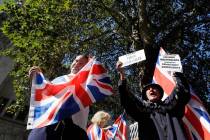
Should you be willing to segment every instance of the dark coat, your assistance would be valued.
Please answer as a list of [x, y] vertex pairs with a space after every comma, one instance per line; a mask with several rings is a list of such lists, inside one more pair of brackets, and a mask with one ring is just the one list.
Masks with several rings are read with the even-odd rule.
[[73, 119], [65, 119], [65, 120], [59, 123], [59, 126], [58, 123], [41, 128], [33, 129], [30, 133], [28, 139], [29, 140], [72, 140], [76, 139], [81, 140], [88, 140], [88, 137], [86, 131], [81, 128], [73, 123], [72, 120]]
[[122, 106], [124, 107], [126, 111], [134, 120], [138, 122], [138, 127], [139, 139], [142, 140], [185, 140], [186, 138], [186, 133], [184, 132], [182, 118], [184, 114], [184, 110], [185, 106], [189, 100], [190, 99], [190, 95], [188, 86], [183, 86], [180, 79], [177, 79], [178, 85], [174, 89], [172, 94], [166, 98], [163, 102], [161, 101], [158, 103], [154, 103], [144, 100], [140, 97], [134, 95], [129, 92], [129, 90], [126, 85], [126, 80], [120, 81], [119, 82], [119, 89], [121, 101]]

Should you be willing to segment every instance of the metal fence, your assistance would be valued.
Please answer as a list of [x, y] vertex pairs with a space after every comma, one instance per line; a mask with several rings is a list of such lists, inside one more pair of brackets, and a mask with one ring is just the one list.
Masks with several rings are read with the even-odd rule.
[[134, 122], [136, 123], [131, 124], [129, 127], [130, 132], [129, 133], [130, 140], [139, 140], [138, 135], [138, 122]]

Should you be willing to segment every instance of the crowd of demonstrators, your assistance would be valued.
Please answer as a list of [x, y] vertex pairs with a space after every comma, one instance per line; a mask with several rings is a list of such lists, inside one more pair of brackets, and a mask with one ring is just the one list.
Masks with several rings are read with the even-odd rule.
[[[139, 96], [132, 94], [127, 84], [125, 75], [122, 67], [122, 63], [118, 61], [116, 65], [116, 68], [120, 74], [119, 89], [121, 104], [126, 111], [127, 114], [131, 116], [134, 120], [138, 122], [138, 134], [140, 139], [145, 140], [182, 140], [186, 139], [185, 133], [183, 128], [182, 119], [184, 114], [184, 110], [185, 106], [190, 99], [189, 86], [183, 74], [179, 73], [174, 73], [174, 77], [176, 82], [176, 87], [173, 91], [171, 95], [162, 101], [162, 98], [164, 93], [163, 89], [160, 85], [156, 84], [149, 84], [144, 87], [142, 91], [139, 91]], [[101, 134], [105, 134], [106, 130], [111, 126], [105, 127], [110, 119], [110, 114], [104, 111], [99, 111], [95, 113], [91, 120], [91, 125], [87, 129], [87, 124], [89, 111], [89, 107], [86, 107], [75, 114], [55, 124], [54, 124], [40, 128], [36, 128], [31, 131], [29, 135], [28, 140], [68, 140], [72, 138], [76, 138], [79, 140], [92, 140], [93, 133], [97, 129], [101, 131]], [[68, 74], [69, 78], [73, 78], [75, 74], [77, 74], [88, 62], [90, 58], [86, 55], [78, 55], [71, 65], [71, 72]], [[30, 78], [31, 77], [42, 70], [39, 67], [35, 66], [30, 69], [29, 74]], [[50, 81], [53, 83], [60, 79], [60, 77]], [[106, 136], [101, 135], [102, 138]]]
[[[90, 140], [97, 139], [95, 140], [99, 139], [104, 140], [106, 139], [106, 135], [105, 132], [112, 126], [107, 126], [107, 123], [111, 118], [110, 114], [104, 111], [100, 111], [96, 112], [93, 116], [91, 120], [91, 125], [87, 128], [87, 132], [89, 139]], [[98, 133], [95, 133], [96, 131], [101, 133], [100, 134], [99, 136]]]
[[139, 90], [139, 96], [136, 96], [130, 91], [126, 81], [126, 78], [122, 67], [122, 63], [118, 61], [116, 65], [116, 68], [120, 74], [119, 86], [118, 84], [120, 96], [122, 106], [124, 107], [126, 111], [134, 120], [138, 122], [138, 134], [140, 139], [147, 140], [182, 140], [187, 139], [184, 131], [184, 127], [182, 122], [182, 118], [184, 115], [184, 110], [185, 106], [190, 99], [189, 86], [186, 79], [182, 73], [175, 72], [173, 76], [176, 82], [176, 86], [173, 91], [172, 94], [162, 101], [162, 98], [164, 93], [163, 89], [160, 85], [156, 84], [149, 84], [145, 86], [141, 92]]
[[[72, 138], [76, 138], [79, 140], [88, 140], [87, 133], [86, 135], [87, 120], [88, 122], [89, 107], [86, 107], [75, 114], [64, 120], [59, 122], [55, 124], [50, 125], [45, 127], [40, 128], [36, 128], [31, 131], [29, 135], [28, 140], [68, 140]], [[89, 60], [89, 56], [87, 55], [78, 55], [72, 63], [70, 69], [70, 73], [68, 74], [69, 78], [73, 78], [73, 76], [79, 72], [88, 62]], [[39, 67], [35, 66], [29, 70], [29, 76], [31, 77], [38, 72], [42, 71], [41, 70]], [[63, 77], [59, 77], [50, 82], [53, 83], [62, 78]]]

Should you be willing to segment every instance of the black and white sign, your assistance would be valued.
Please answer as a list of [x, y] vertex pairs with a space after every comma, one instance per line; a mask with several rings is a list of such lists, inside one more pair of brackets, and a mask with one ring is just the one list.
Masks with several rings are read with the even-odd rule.
[[119, 57], [119, 61], [123, 63], [122, 67], [123, 67], [136, 63], [141, 61], [146, 60], [146, 59], [145, 55], [144, 50], [140, 50], [138, 51], [124, 55]]
[[177, 54], [171, 54], [169, 55], [164, 55], [159, 57], [160, 67], [166, 71], [177, 72], [182, 72], [182, 67], [180, 59], [180, 56]]

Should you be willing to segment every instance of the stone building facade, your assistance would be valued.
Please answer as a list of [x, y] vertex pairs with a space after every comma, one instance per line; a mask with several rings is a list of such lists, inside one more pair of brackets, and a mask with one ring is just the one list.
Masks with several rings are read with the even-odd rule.
[[7, 107], [14, 103], [16, 99], [12, 84], [12, 79], [9, 75], [9, 73], [12, 69], [14, 67], [14, 63], [10, 58], [6, 57], [0, 56], [0, 140], [26, 140], [28, 131], [26, 131], [26, 127], [27, 113], [28, 111], [27, 106], [25, 110], [26, 111], [20, 112], [18, 111], [14, 114], [9, 114], [6, 110]]

